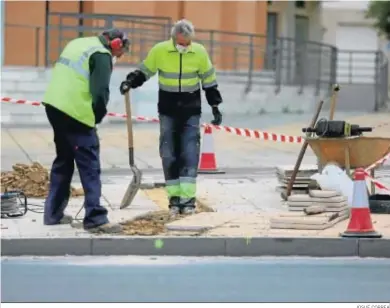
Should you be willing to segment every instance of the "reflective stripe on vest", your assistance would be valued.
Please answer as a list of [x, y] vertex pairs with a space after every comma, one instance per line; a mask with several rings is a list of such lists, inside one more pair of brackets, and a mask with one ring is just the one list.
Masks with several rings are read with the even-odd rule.
[[[212, 87], [217, 85], [217, 83], [214, 79], [210, 84], [203, 81], [210, 76], [215, 73], [214, 67], [208, 71], [201, 75], [199, 72], [189, 72], [180, 74], [178, 73], [165, 72], [160, 69], [158, 70], [159, 76], [168, 79], [172, 79], [176, 80], [181, 79], [181, 80], [186, 79], [200, 78], [202, 85], [204, 89]], [[168, 86], [163, 84], [159, 82], [159, 88], [164, 91], [171, 92], [179, 92], [179, 86]], [[181, 92], [193, 92], [199, 90], [200, 88], [199, 84], [189, 86], [181, 86]]]
[[[217, 81], [213, 81], [210, 83], [204, 83], [203, 80], [211, 76], [216, 70], [212, 68], [204, 74], [200, 74], [199, 72], [191, 72], [179, 74], [180, 73], [174, 73], [162, 71], [160, 68], [159, 72], [159, 76], [168, 79], [176, 79], [174, 80], [182, 79], [180, 80], [187, 79], [200, 78], [203, 84], [203, 88], [208, 88], [217, 85]], [[179, 86], [171, 86], [165, 85], [159, 82], [159, 88], [164, 91], [171, 92], [179, 92]], [[189, 86], [181, 86], [181, 92], [193, 92], [199, 90], [200, 88], [199, 84]]]
[[159, 76], [160, 76], [167, 79], [179, 79], [181, 76], [181, 79], [188, 79], [197, 78], [200, 76], [198, 72], [184, 73], [183, 73], [180, 75], [179, 73], [175, 73], [165, 72], [161, 70], [159, 70]]
[[88, 80], [89, 80], [90, 76], [89, 70], [84, 69], [83, 66], [84, 63], [89, 57], [91, 55], [98, 50], [102, 50], [102, 46], [96, 46], [89, 48], [87, 51], [83, 52], [79, 59], [76, 61], [72, 61], [66, 58], [62, 57], [59, 58], [57, 62], [62, 64], [72, 69], [84, 77]]
[[141, 63], [138, 68], [144, 73], [147, 80], [152, 76], [155, 74], [147, 68], [143, 63]]
[[192, 92], [196, 91], [200, 89], [200, 87], [199, 83], [195, 85], [189, 86], [181, 86], [181, 91], [179, 91], [179, 85], [175, 86], [171, 86], [165, 85], [159, 82], [159, 89], [168, 92]]

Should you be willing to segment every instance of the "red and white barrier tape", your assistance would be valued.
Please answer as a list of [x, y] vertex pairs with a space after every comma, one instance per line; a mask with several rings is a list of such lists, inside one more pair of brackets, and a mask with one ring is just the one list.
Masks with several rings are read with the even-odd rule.
[[[262, 140], [286, 143], [302, 143], [304, 139], [299, 136], [291, 136], [279, 134], [264, 132], [257, 130], [253, 130], [245, 128], [237, 128], [225, 126], [219, 126], [208, 124], [202, 124], [202, 127], [210, 126], [217, 130], [225, 131], [226, 132], [240, 136], [248, 137]], [[40, 106], [42, 103], [35, 101], [23, 100], [19, 100], [7, 97], [2, 97], [1, 100], [3, 102], [7, 102], [17, 104], [22, 104], [36, 106]], [[153, 122], [158, 123], [160, 119], [156, 118], [150, 118], [139, 116], [135, 116], [131, 118], [136, 121], [149, 122]], [[128, 117], [124, 114], [109, 112], [107, 115], [111, 117], [125, 118]]]
[[376, 168], [385, 163], [390, 157], [390, 153], [389, 153], [382, 158], [377, 161], [365, 169], [366, 172], [371, 171], [371, 170]]
[[203, 127], [210, 126], [218, 130], [220, 130], [240, 136], [248, 137], [253, 138], [269, 141], [279, 142], [286, 143], [301, 143], [304, 141], [303, 137], [297, 136], [291, 136], [280, 134], [271, 133], [248, 129], [246, 128], [238, 128], [223, 126], [219, 126], [208, 124], [202, 124]]
[[[137, 121], [144, 122], [148, 122], [159, 123], [159, 119], [157, 118], [150, 118], [142, 116], [132, 116], [132, 119]], [[112, 112], [108, 112], [107, 115], [107, 116], [121, 118], [127, 118], [127, 115], [125, 114], [116, 113]]]
[[366, 177], [379, 189], [384, 190], [390, 192], [390, 189], [382, 183], [376, 179], [372, 178], [368, 172], [366, 171], [364, 171]]
[[[1, 102], [6, 102], [16, 104], [28, 105], [33, 106], [39, 106], [43, 105], [41, 103], [36, 101], [22, 100], [15, 99], [7, 97], [1, 97]], [[137, 121], [150, 122], [159, 122], [159, 119], [155, 118], [149, 118], [141, 116], [135, 117], [137, 116], [133, 116], [132, 119]], [[126, 118], [128, 117], [124, 114], [123, 114], [111, 112], [107, 113], [107, 115], [113, 117], [122, 118]]]
[[36, 101], [20, 100], [7, 97], [1, 97], [1, 101], [3, 102], [7, 102], [17, 104], [22, 104], [36, 106], [40, 106], [41, 104], [41, 103]]

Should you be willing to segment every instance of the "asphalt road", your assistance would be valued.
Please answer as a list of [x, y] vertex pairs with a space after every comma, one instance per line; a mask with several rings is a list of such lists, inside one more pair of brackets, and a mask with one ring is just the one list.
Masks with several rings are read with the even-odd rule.
[[206, 301], [213, 302], [334, 302], [388, 302], [390, 298], [390, 260], [378, 259], [346, 259], [274, 258], [252, 258], [230, 259], [226, 258], [130, 257], [99, 257], [27, 258], [3, 258], [1, 262], [1, 290], [3, 302], [144, 302], [202, 302]]

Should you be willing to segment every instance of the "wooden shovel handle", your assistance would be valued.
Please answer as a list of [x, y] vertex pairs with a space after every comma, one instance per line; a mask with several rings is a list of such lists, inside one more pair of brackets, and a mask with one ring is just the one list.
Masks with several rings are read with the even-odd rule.
[[129, 91], [125, 93], [125, 106], [127, 118], [126, 119], [128, 135], [128, 140], [129, 156], [129, 160], [130, 166], [134, 166], [134, 147], [133, 130], [132, 119], [131, 106], [130, 95], [130, 91]]

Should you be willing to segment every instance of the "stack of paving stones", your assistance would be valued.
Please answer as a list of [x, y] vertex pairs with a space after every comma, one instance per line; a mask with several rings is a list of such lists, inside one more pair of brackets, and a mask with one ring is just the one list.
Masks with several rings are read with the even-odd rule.
[[[309, 184], [313, 182], [313, 180], [309, 178], [319, 171], [316, 165], [308, 165], [306, 166], [301, 166], [296, 176], [295, 180], [293, 184], [291, 193], [292, 195], [297, 194], [307, 194]], [[276, 167], [276, 175], [279, 183], [278, 190], [282, 192], [282, 193], [286, 193], [287, 187], [290, 181], [294, 169], [294, 165], [289, 165], [291, 166], [286, 166]]]
[[272, 229], [288, 229], [311, 230], [324, 230], [348, 218], [350, 212], [346, 197], [341, 195], [337, 192], [333, 191], [310, 190], [308, 195], [291, 195], [288, 199], [287, 203], [289, 212], [279, 214], [277, 217], [273, 217], [270, 222]]

